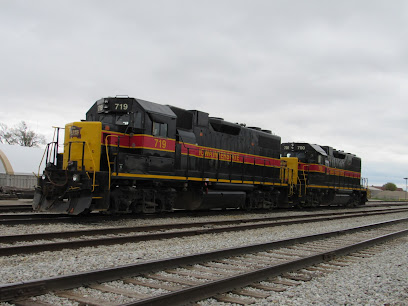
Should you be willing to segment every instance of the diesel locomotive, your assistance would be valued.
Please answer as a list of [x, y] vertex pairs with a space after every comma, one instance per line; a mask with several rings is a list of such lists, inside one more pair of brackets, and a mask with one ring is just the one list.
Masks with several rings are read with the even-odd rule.
[[[338, 151], [330, 147], [304, 143], [281, 143], [281, 138], [270, 131], [229, 122], [197, 110], [188, 110], [128, 97], [107, 97], [96, 101], [86, 114], [86, 120], [66, 124], [64, 128], [56, 128], [55, 138], [46, 148], [46, 168], [38, 180], [33, 203], [33, 210], [59, 212], [75, 215], [91, 212], [124, 213], [155, 213], [171, 211], [176, 209], [193, 210], [238, 208], [246, 210], [296, 206], [311, 207], [330, 204], [359, 205], [366, 202], [367, 189], [361, 185], [361, 160], [354, 155]], [[64, 131], [64, 141], [60, 142], [60, 130]]]

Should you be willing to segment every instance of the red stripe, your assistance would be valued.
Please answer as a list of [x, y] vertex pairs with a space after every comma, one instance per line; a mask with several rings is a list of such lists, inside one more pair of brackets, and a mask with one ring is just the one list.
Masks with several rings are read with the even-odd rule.
[[103, 133], [101, 141], [104, 146], [105, 141], [111, 145], [118, 145], [118, 140], [121, 147], [137, 148], [163, 150], [175, 151], [175, 140], [173, 139], [145, 136], [147, 135], [132, 135], [134, 136], [126, 135], [119, 135], [107, 133]]
[[231, 161], [239, 163], [243, 163], [244, 162], [248, 164], [253, 164], [261, 166], [269, 166], [280, 167], [280, 161], [281, 160], [267, 157], [259, 157], [242, 153], [236, 152], [226, 151], [214, 148], [205, 148], [198, 146], [186, 143], [181, 143], [181, 150], [182, 154], [201, 158], [218, 160], [225, 161]]
[[323, 165], [309, 164], [299, 163], [298, 166], [298, 170], [302, 171], [308, 171], [322, 173], [326, 173], [332, 175], [343, 176], [353, 178], [360, 178], [362, 174], [358, 172], [354, 172], [340, 169], [327, 167]]

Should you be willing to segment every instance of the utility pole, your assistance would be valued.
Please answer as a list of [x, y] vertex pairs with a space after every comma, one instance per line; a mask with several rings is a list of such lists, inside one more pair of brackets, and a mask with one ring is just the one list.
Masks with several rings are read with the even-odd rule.
[[406, 182], [405, 198], [406, 201], [407, 199], [407, 183], [408, 177], [404, 178], [403, 178]]

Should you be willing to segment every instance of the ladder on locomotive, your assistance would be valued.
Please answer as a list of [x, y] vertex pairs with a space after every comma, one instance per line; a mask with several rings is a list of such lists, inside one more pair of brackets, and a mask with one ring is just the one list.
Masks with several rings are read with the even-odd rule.
[[301, 172], [301, 174], [299, 170], [298, 178], [298, 182], [299, 188], [298, 187], [299, 193], [299, 195], [297, 196], [301, 197], [305, 195], [306, 195], [307, 187], [307, 177], [304, 169], [302, 167]]

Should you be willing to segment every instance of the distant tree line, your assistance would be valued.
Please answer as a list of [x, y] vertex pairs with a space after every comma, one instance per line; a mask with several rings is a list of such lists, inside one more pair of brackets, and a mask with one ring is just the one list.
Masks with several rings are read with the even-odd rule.
[[29, 128], [25, 121], [21, 121], [20, 123], [16, 125], [12, 128], [9, 128], [5, 123], [0, 123], [0, 143], [3, 143], [13, 145], [17, 144], [17, 145], [29, 147], [39, 147], [40, 144], [46, 144], [45, 136], [36, 133]]
[[396, 191], [397, 187], [396, 184], [392, 183], [393, 182], [389, 182], [387, 183], [382, 186], [385, 189], [383, 190]]

